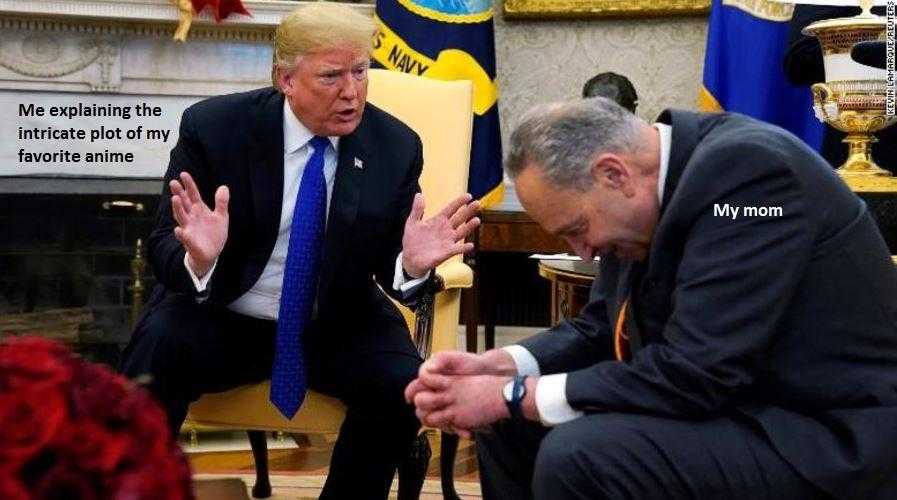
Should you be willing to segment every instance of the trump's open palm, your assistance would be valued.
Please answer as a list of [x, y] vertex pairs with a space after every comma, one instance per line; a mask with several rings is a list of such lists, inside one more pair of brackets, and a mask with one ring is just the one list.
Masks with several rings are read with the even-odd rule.
[[182, 172], [179, 179], [172, 180], [169, 185], [172, 193], [171, 203], [174, 217], [178, 225], [174, 230], [174, 235], [184, 246], [188, 254], [188, 264], [195, 274], [202, 276], [207, 273], [221, 252], [227, 239], [229, 219], [228, 210], [229, 194], [228, 187], [220, 186], [215, 193], [215, 209], [211, 209], [205, 204], [193, 179], [188, 173]]
[[427, 220], [423, 220], [425, 207], [423, 197], [419, 192], [414, 199], [410, 215], [406, 221], [402, 244], [403, 245], [402, 264], [406, 272], [415, 277], [420, 277], [446, 260], [453, 256], [473, 250], [473, 244], [464, 241], [471, 232], [480, 224], [480, 220], [475, 216], [479, 209], [479, 203], [471, 200], [471, 194], [462, 195], [448, 204], [438, 213]]

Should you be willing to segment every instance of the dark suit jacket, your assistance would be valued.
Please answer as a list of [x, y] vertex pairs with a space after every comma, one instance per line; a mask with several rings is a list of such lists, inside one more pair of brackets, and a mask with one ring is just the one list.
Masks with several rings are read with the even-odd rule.
[[[183, 171], [189, 172], [198, 184], [203, 200], [212, 208], [217, 187], [225, 184], [230, 190], [228, 238], [210, 282], [208, 301], [225, 306], [253, 287], [269, 259], [277, 237], [281, 214], [283, 186], [283, 95], [271, 87], [253, 91], [211, 98], [189, 107], [182, 116], [178, 144], [173, 148], [156, 224], [148, 240], [149, 260], [161, 286], [155, 298], [171, 293], [195, 294], [195, 288], [183, 264], [185, 249], [174, 237], [168, 181]], [[403, 123], [369, 103], [355, 132], [340, 139], [336, 174], [329, 211], [324, 252], [317, 298], [317, 321], [312, 325], [332, 327], [374, 320], [373, 316], [400, 321], [399, 313], [378, 288], [377, 282], [389, 293], [394, 294], [392, 283], [405, 223], [415, 193], [420, 191], [418, 181], [422, 166], [422, 145], [418, 136]], [[361, 161], [363, 168], [355, 168], [356, 158]]]
[[[521, 343], [536, 356], [543, 373], [569, 372], [565, 394], [572, 407], [583, 410], [643, 413], [681, 418], [739, 414], [755, 421], [781, 455], [809, 480], [838, 498], [897, 499], [897, 273], [882, 239], [863, 202], [853, 194], [822, 159], [797, 138], [780, 129], [740, 115], [666, 111], [658, 120], [673, 125], [671, 155], [660, 215], [646, 262], [636, 264], [603, 257], [590, 302], [579, 317]], [[621, 304], [630, 292], [641, 347], [626, 364], [613, 360], [612, 329]], [[714, 205], [782, 207], [780, 217], [740, 216], [736, 219], [715, 215]]]
[[[860, 13], [857, 7], [838, 7], [807, 5], [796, 5], [793, 17], [790, 22], [789, 43], [783, 63], [785, 73], [792, 84], [809, 86], [825, 80], [822, 51], [817, 38], [804, 35], [800, 31], [814, 22], [826, 19], [855, 16]], [[879, 139], [878, 143], [873, 144], [873, 156], [881, 167], [897, 173], [897, 127], [892, 126], [876, 134]], [[847, 158], [848, 146], [842, 142], [846, 134], [826, 124], [821, 153], [835, 168], [841, 166]], [[884, 7], [875, 7], [873, 13], [884, 16]]]

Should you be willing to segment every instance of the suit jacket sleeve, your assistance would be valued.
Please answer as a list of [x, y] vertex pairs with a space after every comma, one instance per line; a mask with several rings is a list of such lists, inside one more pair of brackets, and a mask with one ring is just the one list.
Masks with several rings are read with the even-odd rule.
[[395, 208], [391, 226], [386, 233], [388, 243], [386, 250], [378, 260], [375, 276], [381, 288], [398, 301], [407, 305], [412, 306], [426, 286], [420, 286], [415, 289], [413, 294], [407, 297], [403, 297], [401, 292], [394, 290], [393, 285], [397, 257], [402, 250], [402, 242], [406, 220], [410, 212], [415, 194], [421, 192], [419, 181], [423, 166], [422, 147], [421, 141], [417, 134], [413, 134], [413, 151], [405, 175], [397, 189], [393, 204]]
[[148, 238], [148, 258], [157, 280], [169, 290], [192, 295], [197, 294], [194, 285], [184, 265], [186, 251], [181, 243], [174, 237], [174, 229], [177, 225], [172, 213], [169, 182], [177, 178], [182, 171], [189, 172], [197, 184], [206, 203], [212, 202], [206, 188], [209, 184], [209, 174], [204, 167], [202, 148], [198, 141], [192, 119], [190, 107], [182, 115], [178, 141], [171, 153], [169, 165], [165, 175], [163, 189], [154, 226]]
[[599, 272], [603, 279], [596, 280], [591, 289], [589, 300], [577, 317], [564, 321], [546, 331], [524, 340], [518, 343], [534, 355], [539, 365], [539, 370], [542, 375], [571, 371], [590, 366], [599, 360], [613, 358], [613, 331], [608, 318], [605, 287], [614, 280], [608, 275], [616, 267], [606, 265], [603, 259]]
[[[813, 220], [802, 195], [804, 189], [786, 163], [788, 157], [776, 151], [768, 136], [740, 137], [736, 143], [714, 148], [699, 159], [693, 158], [690, 180], [681, 180], [676, 198], [689, 201], [678, 209], [689, 212], [677, 221], [687, 234], [673, 292], [673, 309], [660, 338], [640, 349], [629, 363], [610, 361], [568, 373], [566, 397], [573, 408], [694, 416], [715, 412], [753, 382], [760, 359], [772, 340], [811, 254], [815, 232]], [[735, 206], [766, 206], [783, 208], [782, 217], [726, 217], [713, 215], [714, 203]]]

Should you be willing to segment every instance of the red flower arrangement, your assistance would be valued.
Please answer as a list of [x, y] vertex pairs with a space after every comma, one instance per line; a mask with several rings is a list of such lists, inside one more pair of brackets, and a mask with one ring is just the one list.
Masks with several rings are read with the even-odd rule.
[[77, 358], [62, 344], [39, 338], [9, 338], [0, 343], [0, 498], [5, 500], [54, 499], [176, 500], [193, 498], [188, 462], [168, 431], [165, 414], [146, 391], [107, 369]]

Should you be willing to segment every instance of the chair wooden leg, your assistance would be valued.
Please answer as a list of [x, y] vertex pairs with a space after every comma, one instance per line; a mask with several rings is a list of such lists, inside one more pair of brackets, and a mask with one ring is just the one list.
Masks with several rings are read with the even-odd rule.
[[247, 431], [250, 442], [255, 465], [256, 475], [256, 480], [251, 492], [254, 498], [266, 498], [270, 497], [272, 492], [270, 482], [268, 466], [267, 446], [266, 435], [264, 431], [251, 431]]
[[410, 452], [404, 461], [399, 465], [398, 472], [399, 480], [397, 500], [415, 500], [419, 499], [432, 453], [426, 433], [424, 432], [419, 434], [413, 443]]
[[454, 486], [454, 468], [455, 460], [459, 444], [459, 435], [441, 432], [440, 457], [440, 470], [442, 491], [444, 500], [460, 500]]

